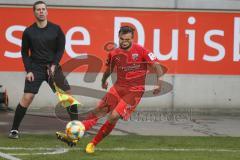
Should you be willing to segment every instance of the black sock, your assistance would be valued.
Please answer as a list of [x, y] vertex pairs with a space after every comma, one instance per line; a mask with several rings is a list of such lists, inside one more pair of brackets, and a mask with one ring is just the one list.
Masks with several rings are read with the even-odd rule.
[[70, 105], [72, 106], [67, 107], [67, 111], [70, 117], [71, 121], [74, 120], [78, 120], [78, 111], [76, 103], [75, 105]]
[[12, 129], [13, 130], [18, 130], [20, 124], [27, 110], [28, 109], [20, 105], [20, 103], [19, 103], [16, 109], [13, 122]]

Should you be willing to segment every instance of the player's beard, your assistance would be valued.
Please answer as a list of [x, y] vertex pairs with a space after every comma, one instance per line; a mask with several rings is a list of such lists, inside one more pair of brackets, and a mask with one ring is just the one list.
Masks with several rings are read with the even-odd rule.
[[132, 41], [131, 43], [130, 41], [128, 46], [123, 46], [125, 45], [120, 44], [120, 48], [124, 50], [129, 50], [127, 49], [131, 48], [132, 45]]

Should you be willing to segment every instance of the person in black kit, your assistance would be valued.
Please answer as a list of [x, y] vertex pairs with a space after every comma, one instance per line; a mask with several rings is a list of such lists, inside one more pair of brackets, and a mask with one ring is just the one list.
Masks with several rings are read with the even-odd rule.
[[[63, 32], [59, 26], [47, 20], [47, 6], [45, 2], [41, 1], [36, 1], [33, 6], [33, 10], [36, 20], [36, 22], [24, 30], [22, 38], [22, 45], [21, 52], [24, 65], [25, 69], [27, 73], [25, 83], [24, 93], [22, 98], [16, 109], [11, 131], [10, 130], [9, 138], [15, 139], [19, 138], [19, 134], [18, 129], [23, 118], [29, 106], [33, 100], [35, 95], [38, 91], [43, 81], [47, 81], [49, 85], [55, 93], [55, 89], [53, 85], [53, 81], [49, 81], [50, 72], [54, 77], [55, 81], [58, 87], [59, 87], [67, 93], [70, 94], [70, 87], [67, 81], [64, 76], [59, 63], [61, 59], [64, 52], [65, 46], [65, 36]], [[77, 105], [74, 105], [67, 107], [67, 109], [71, 120], [78, 120], [77, 109]], [[31, 54], [28, 53], [30, 49]]]

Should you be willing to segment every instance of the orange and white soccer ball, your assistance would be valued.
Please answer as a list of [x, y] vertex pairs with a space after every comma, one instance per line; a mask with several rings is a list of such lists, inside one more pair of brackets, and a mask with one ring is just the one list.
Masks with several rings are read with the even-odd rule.
[[85, 127], [81, 121], [73, 120], [75, 121], [71, 121], [67, 123], [65, 133], [66, 131], [67, 136], [74, 140], [79, 139], [83, 137], [85, 131]]

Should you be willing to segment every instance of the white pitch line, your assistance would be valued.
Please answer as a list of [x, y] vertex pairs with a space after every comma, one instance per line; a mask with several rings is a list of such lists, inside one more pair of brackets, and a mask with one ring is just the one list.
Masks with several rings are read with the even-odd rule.
[[36, 153], [11, 153], [10, 155], [18, 156], [22, 156], [35, 155], [49, 155], [62, 154], [66, 153], [70, 150], [69, 149], [63, 148], [55, 148], [55, 151], [51, 152]]
[[47, 148], [41, 147], [35, 148], [21, 147], [0, 147], [0, 150], [25, 150], [32, 151], [36, 150], [40, 151], [45, 150], [46, 151], [50, 151], [58, 149], [69, 149], [67, 148]]
[[31, 155], [48, 155], [61, 154], [66, 153], [70, 150], [66, 148], [28, 148], [18, 147], [20, 148], [16, 147], [0, 147], [0, 150], [18, 150], [33, 151], [45, 151], [47, 152], [33, 153], [9, 153], [9, 155], [14, 155], [14, 156], [18, 155], [22, 156]]
[[137, 149], [131, 148], [97, 148], [94, 150], [105, 151], [164, 151], [171, 152], [169, 151], [180, 152], [240, 152], [239, 148], [238, 150], [222, 149], [212, 149], [196, 148], [192, 149], [184, 148], [143, 148], [145, 149], [141, 148]]
[[[126, 148], [122, 147], [124, 148], [96, 148], [96, 150], [101, 151], [163, 151], [172, 152], [170, 151], [179, 152], [236, 152], [240, 152], [240, 150], [238, 149], [215, 149], [197, 148], [157, 148]], [[13, 155], [34, 155], [34, 154], [38, 155], [57, 154], [61, 154], [66, 153], [70, 150], [77, 150], [81, 151], [85, 149], [83, 148], [45, 148], [39, 147], [41, 148], [35, 148], [11, 147], [0, 147], [0, 150], [15, 150], [36, 151], [46, 151], [48, 152], [40, 153], [22, 153], [10, 154]]]
[[8, 160], [21, 160], [21, 159], [11, 156], [13, 155], [7, 154], [0, 152], [0, 157], [4, 158]]

